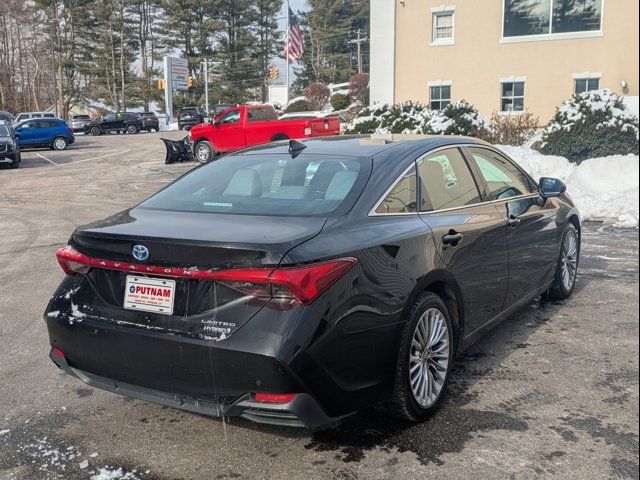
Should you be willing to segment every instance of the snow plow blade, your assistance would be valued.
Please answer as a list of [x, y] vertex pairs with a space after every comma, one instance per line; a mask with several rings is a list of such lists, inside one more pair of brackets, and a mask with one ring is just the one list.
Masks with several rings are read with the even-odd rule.
[[165, 144], [166, 150], [165, 164], [171, 164], [181, 162], [186, 162], [195, 160], [191, 147], [188, 136], [179, 141], [168, 140], [163, 138], [162, 140]]

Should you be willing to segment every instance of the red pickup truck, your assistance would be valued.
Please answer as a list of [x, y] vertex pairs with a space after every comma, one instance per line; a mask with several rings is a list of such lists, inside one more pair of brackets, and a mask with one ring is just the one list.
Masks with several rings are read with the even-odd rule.
[[213, 123], [207, 122], [196, 125], [190, 130], [190, 138], [195, 156], [201, 161], [206, 162], [211, 160], [216, 154], [236, 150], [258, 144], [281, 140], [294, 139], [301, 139], [321, 136], [336, 135], [340, 134], [340, 122], [339, 117], [330, 117], [307, 119], [296, 119], [280, 120], [272, 106], [268, 105], [239, 105], [227, 109], [219, 114]]

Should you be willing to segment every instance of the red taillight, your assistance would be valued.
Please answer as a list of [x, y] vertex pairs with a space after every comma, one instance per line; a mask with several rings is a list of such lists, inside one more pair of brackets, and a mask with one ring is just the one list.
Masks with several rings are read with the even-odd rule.
[[295, 398], [297, 394], [284, 394], [262, 393], [255, 393], [254, 400], [258, 402], [269, 403], [287, 403], [291, 401]]
[[344, 258], [299, 266], [275, 268], [241, 268], [225, 270], [201, 270], [194, 268], [159, 267], [148, 265], [97, 259], [86, 256], [69, 245], [57, 250], [56, 255], [58, 262], [66, 274], [85, 274], [93, 267], [119, 271], [143, 273], [163, 276], [216, 281], [250, 296], [262, 298], [273, 298], [286, 304], [283, 308], [310, 304], [322, 293], [347, 272], [356, 262], [356, 258]]

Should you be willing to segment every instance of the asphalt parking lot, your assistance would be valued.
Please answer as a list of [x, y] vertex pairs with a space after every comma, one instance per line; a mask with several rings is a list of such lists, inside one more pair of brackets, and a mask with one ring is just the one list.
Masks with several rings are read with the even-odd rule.
[[132, 206], [195, 164], [164, 165], [164, 147], [159, 137], [182, 138], [183, 132], [172, 133], [81, 137], [65, 152], [45, 150], [24, 152], [21, 169], [0, 168], [0, 340], [0, 477], [9, 479], [88, 478], [102, 471], [106, 478], [149, 479], [223, 479], [227, 478], [306, 479], [316, 478], [363, 479], [392, 478], [423, 479], [638, 478], [638, 335], [638, 229], [619, 230], [597, 224], [585, 224], [582, 264], [575, 296], [567, 303], [535, 301], [488, 334], [458, 359], [448, 397], [439, 413], [423, 425], [406, 425], [373, 410], [363, 411], [335, 429], [313, 433], [301, 430], [256, 425], [240, 419], [219, 420], [185, 413], [95, 390], [58, 371], [48, 358], [48, 339], [41, 313], [63, 275], [54, 258], [55, 248], [64, 244], [75, 227]]

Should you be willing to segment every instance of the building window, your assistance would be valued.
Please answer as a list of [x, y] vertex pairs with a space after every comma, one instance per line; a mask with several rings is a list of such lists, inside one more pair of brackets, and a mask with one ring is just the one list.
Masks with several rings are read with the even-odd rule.
[[430, 108], [433, 110], [441, 110], [451, 103], [451, 85], [446, 85], [443, 84], [439, 85], [430, 85]]
[[454, 32], [453, 13], [433, 13], [433, 43], [451, 43], [454, 39]]
[[602, 28], [602, 10], [603, 0], [504, 0], [503, 37], [519, 37], [562, 34], [572, 34], [590, 32], [600, 32]]
[[573, 78], [574, 80], [574, 94], [578, 94], [586, 92], [595, 90], [599, 90], [600, 86], [600, 82], [601, 74], [592, 74], [586, 73], [584, 74], [574, 74]]
[[501, 80], [501, 112], [524, 112], [524, 90], [525, 82], [521, 80]]

